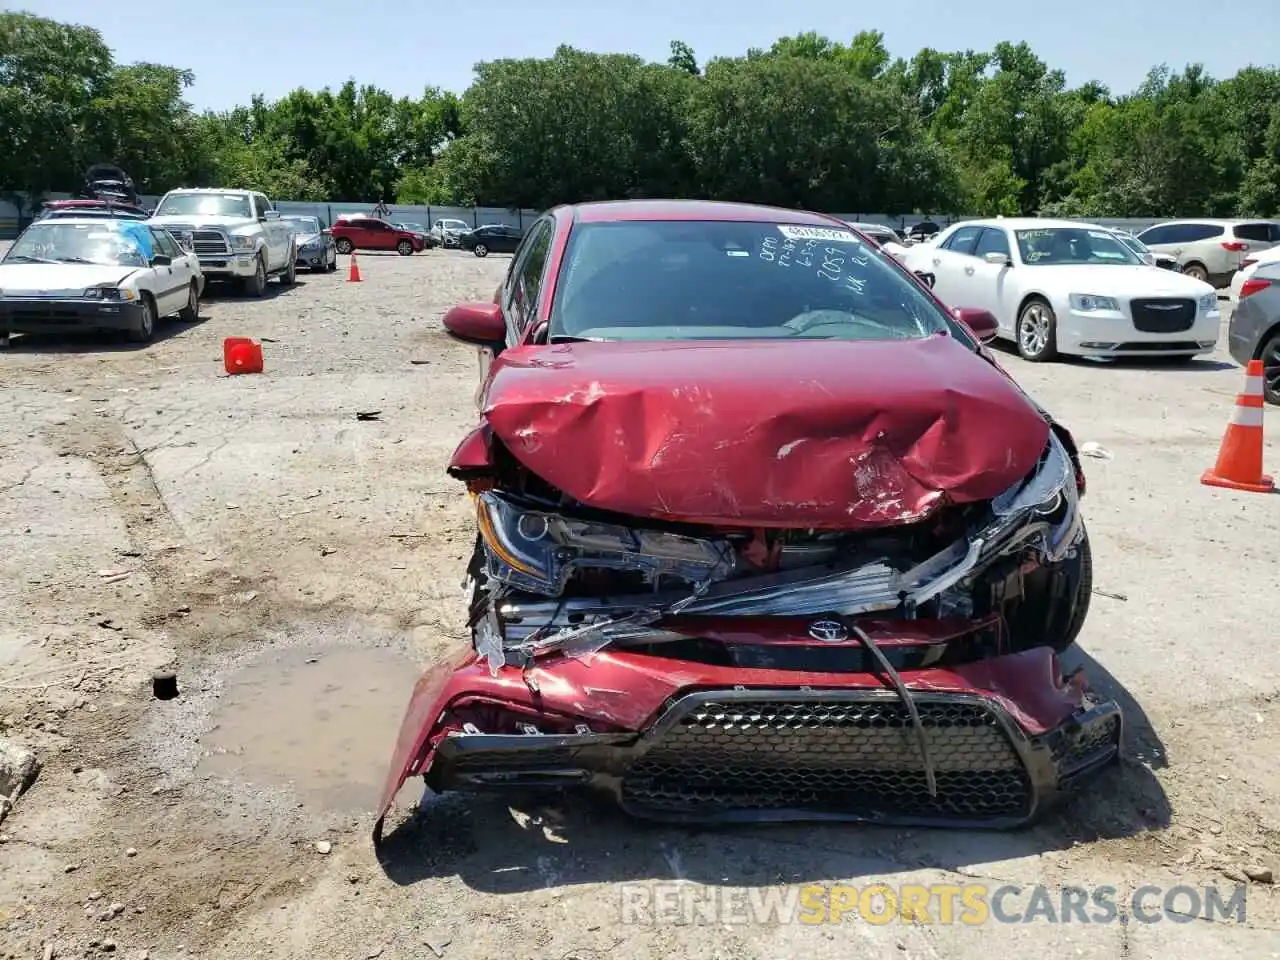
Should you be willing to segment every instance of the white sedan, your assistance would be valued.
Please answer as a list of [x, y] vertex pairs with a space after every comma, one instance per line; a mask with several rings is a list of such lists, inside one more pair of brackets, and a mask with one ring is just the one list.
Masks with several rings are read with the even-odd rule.
[[933, 292], [949, 306], [987, 309], [998, 319], [998, 337], [1013, 341], [1022, 357], [1031, 361], [1050, 361], [1060, 354], [1095, 357], [1158, 356], [1189, 358], [1211, 352], [1217, 343], [1222, 319], [1212, 285], [1172, 271], [1152, 269], [1109, 228], [1076, 222], [1041, 219], [998, 218], [957, 223], [941, 233], [931, 245], [908, 248], [903, 264], [911, 270], [934, 274]]
[[189, 323], [199, 319], [199, 300], [205, 282], [196, 255], [183, 249], [166, 229], [135, 220], [69, 217], [37, 221], [21, 234], [0, 262], [0, 346], [7, 345], [10, 333], [57, 333], [80, 329], [122, 331], [134, 342], [151, 341], [159, 318], [174, 315]]

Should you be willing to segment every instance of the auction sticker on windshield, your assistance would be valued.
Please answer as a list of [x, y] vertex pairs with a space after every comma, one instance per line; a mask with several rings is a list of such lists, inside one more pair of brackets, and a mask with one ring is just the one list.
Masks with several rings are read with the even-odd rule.
[[836, 229], [786, 225], [779, 225], [778, 230], [785, 237], [792, 240], [810, 240], [848, 242], [859, 242], [859, 237], [850, 231]]

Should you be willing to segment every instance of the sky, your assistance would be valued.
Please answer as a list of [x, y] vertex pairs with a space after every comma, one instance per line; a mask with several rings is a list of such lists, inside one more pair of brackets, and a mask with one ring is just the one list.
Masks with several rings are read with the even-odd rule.
[[1049, 67], [1063, 69], [1071, 86], [1096, 79], [1117, 92], [1128, 92], [1140, 84], [1151, 66], [1164, 62], [1175, 69], [1201, 62], [1213, 76], [1227, 77], [1243, 66], [1280, 64], [1280, 1], [1247, 4], [1248, 17], [1225, 13], [1221, 30], [1205, 20], [1218, 8], [1201, 0], [1106, 0], [1094, 3], [1052, 3], [1003, 0], [888, 0], [878, 3], [765, 0], [451, 0], [217, 0], [211, 3], [153, 0], [0, 0], [0, 6], [98, 28], [120, 63], [147, 60], [191, 69], [197, 79], [187, 98], [198, 109], [223, 109], [246, 102], [257, 92], [274, 99], [296, 88], [337, 87], [351, 77], [401, 95], [417, 96], [429, 85], [460, 92], [470, 85], [474, 63], [499, 58], [550, 56], [561, 42], [595, 52], [626, 52], [665, 62], [672, 39], [690, 44], [700, 63], [719, 55], [741, 55], [751, 46], [767, 47], [778, 37], [812, 30], [844, 42], [861, 30], [881, 30], [891, 55], [909, 57], [922, 48], [987, 50], [1002, 40], [1026, 40]]

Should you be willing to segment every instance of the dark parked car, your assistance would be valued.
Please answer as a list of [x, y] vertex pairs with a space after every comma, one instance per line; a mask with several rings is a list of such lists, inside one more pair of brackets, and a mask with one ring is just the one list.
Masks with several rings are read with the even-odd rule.
[[394, 250], [406, 257], [428, 248], [425, 236], [412, 231], [403, 230], [384, 220], [369, 215], [344, 215], [338, 217], [331, 229], [338, 252], [346, 255], [355, 250]]
[[1264, 396], [1268, 403], [1280, 405], [1280, 262], [1262, 264], [1242, 284], [1228, 327], [1228, 347], [1233, 358], [1244, 367], [1253, 359], [1262, 359], [1264, 371]]
[[519, 227], [508, 225], [484, 225], [458, 237], [458, 246], [464, 250], [470, 250], [478, 257], [484, 257], [491, 253], [512, 253], [517, 249], [525, 233]]
[[938, 224], [930, 220], [925, 220], [911, 226], [907, 230], [907, 238], [915, 242], [921, 242], [927, 240], [941, 232]]
[[468, 572], [471, 639], [418, 681], [398, 739], [373, 838], [406, 779], [422, 774], [430, 791], [574, 786], [596, 788], [635, 815], [684, 823], [834, 819], [1010, 828], [1038, 818], [1061, 796], [1119, 757], [1120, 707], [1091, 693], [1082, 672], [1065, 673], [1057, 655], [1073, 644], [1089, 611], [1093, 562], [1079, 503], [1086, 487], [1073, 437], [1022, 391], [982, 345], [998, 331], [988, 311], [946, 308], [921, 281], [841, 221], [818, 214], [741, 204], [692, 201], [623, 201], [556, 207], [532, 224], [493, 301], [458, 304], [443, 317], [449, 335], [480, 350], [482, 378], [476, 426], [460, 441], [447, 470], [472, 496], [478, 529]]
[[280, 218], [291, 230], [295, 236], [296, 266], [314, 272], [327, 271], [332, 272], [337, 270], [337, 246], [331, 232], [323, 226], [319, 218], [314, 216], [284, 215]]

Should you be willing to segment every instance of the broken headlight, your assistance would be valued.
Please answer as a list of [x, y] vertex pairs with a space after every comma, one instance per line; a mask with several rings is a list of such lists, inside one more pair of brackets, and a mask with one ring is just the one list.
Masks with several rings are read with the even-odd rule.
[[1074, 465], [1068, 452], [1056, 434], [1051, 431], [1047, 448], [1034, 472], [995, 498], [991, 505], [996, 520], [985, 539], [989, 549], [999, 548], [1002, 553], [1029, 540], [1039, 540], [1047, 561], [1061, 561], [1078, 541], [1083, 529], [1079, 506], [1079, 493]]
[[511, 587], [548, 596], [559, 596], [574, 570], [581, 567], [639, 573], [649, 585], [657, 585], [660, 578], [672, 577], [696, 586], [727, 577], [734, 568], [734, 554], [728, 542], [699, 539], [658, 530], [640, 529], [570, 517], [523, 507], [503, 495], [489, 491], [477, 496], [478, 523], [485, 548], [488, 576]]

